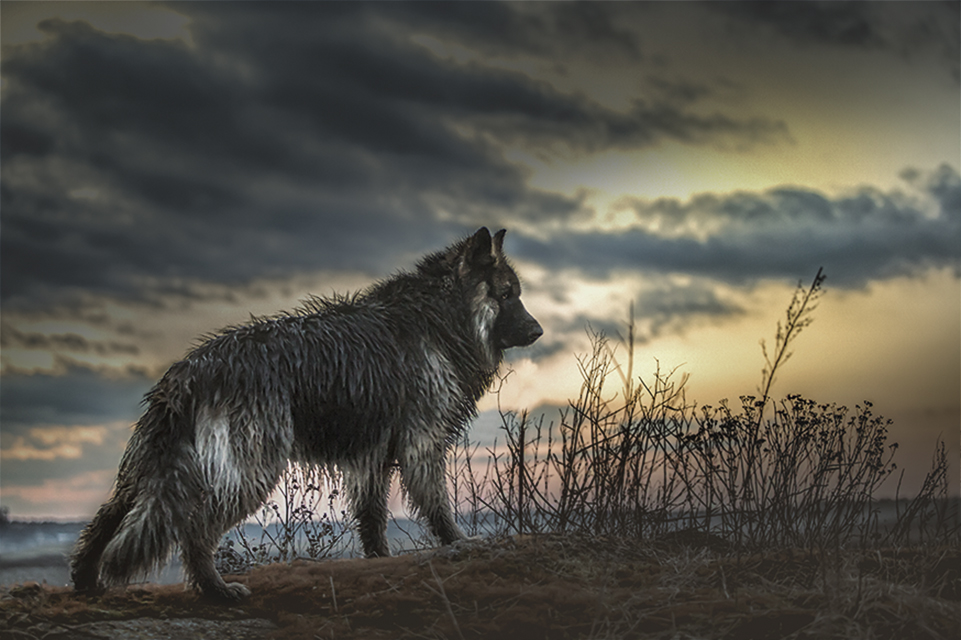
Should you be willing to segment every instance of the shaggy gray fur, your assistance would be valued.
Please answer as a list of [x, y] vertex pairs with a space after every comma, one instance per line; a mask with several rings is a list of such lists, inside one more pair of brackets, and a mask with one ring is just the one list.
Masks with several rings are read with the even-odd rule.
[[448, 444], [476, 413], [476, 403], [490, 385], [506, 348], [532, 344], [543, 332], [521, 303], [518, 277], [502, 253], [503, 229], [493, 237], [484, 227], [468, 238], [422, 260], [413, 272], [403, 272], [353, 296], [311, 300], [297, 312], [259, 320], [212, 335], [172, 366], [145, 398], [145, 408], [123, 455], [113, 495], [82, 533], [72, 559], [72, 577], [78, 591], [125, 583], [165, 563], [175, 546], [179, 546], [190, 583], [209, 598], [234, 602], [249, 593], [244, 585], [224, 582], [214, 568], [213, 555], [224, 532], [256, 511], [272, 492], [289, 460], [321, 465], [344, 472], [348, 497], [367, 556], [389, 556], [386, 534], [388, 491], [392, 469], [399, 468], [409, 501], [443, 545], [463, 538], [451, 511], [445, 484], [445, 456]]

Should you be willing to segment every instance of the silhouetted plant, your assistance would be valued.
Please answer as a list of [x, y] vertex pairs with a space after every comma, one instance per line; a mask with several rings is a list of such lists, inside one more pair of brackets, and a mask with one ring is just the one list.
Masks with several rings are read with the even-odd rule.
[[[727, 405], [697, 407], [687, 403], [683, 389], [688, 378], [658, 369], [651, 379], [633, 381], [634, 326], [632, 309], [626, 338], [627, 362], [622, 368], [607, 336], [589, 330], [591, 354], [577, 359], [582, 381], [580, 392], [560, 414], [559, 423], [544, 425], [544, 417], [534, 420], [525, 412], [501, 411], [506, 452], [490, 449], [486, 472], [472, 486], [460, 513], [486, 512], [487, 532], [572, 531], [596, 535], [659, 536], [691, 529], [721, 537], [738, 548], [781, 546], [821, 547], [848, 544], [906, 544], [912, 539], [942, 543], [959, 540], [958, 501], [947, 498], [947, 460], [940, 442], [933, 465], [918, 495], [899, 514], [895, 525], [883, 528], [876, 493], [895, 471], [896, 443], [888, 443], [889, 420], [874, 415], [869, 401], [850, 409], [793, 395], [775, 404], [770, 393], [778, 372], [791, 357], [790, 347], [804, 328], [810, 326], [825, 277], [820, 269], [809, 287], [797, 286], [783, 323], [779, 322], [772, 353], [761, 343], [765, 364], [758, 396], [741, 396], [738, 410]], [[620, 375], [621, 392], [607, 390], [612, 371]], [[471, 466], [469, 446], [455, 452], [454, 461], [467, 452], [465, 466]]]
[[[223, 541], [217, 553], [218, 569], [222, 572], [239, 572], [255, 565], [276, 562], [289, 562], [297, 558], [319, 559], [338, 554], [351, 535], [349, 518], [343, 508], [338, 509], [339, 480], [317, 467], [304, 466], [291, 463], [283, 475], [276, 494], [248, 521], [237, 526]], [[247, 533], [247, 523], [255, 524], [257, 533], [253, 536]]]

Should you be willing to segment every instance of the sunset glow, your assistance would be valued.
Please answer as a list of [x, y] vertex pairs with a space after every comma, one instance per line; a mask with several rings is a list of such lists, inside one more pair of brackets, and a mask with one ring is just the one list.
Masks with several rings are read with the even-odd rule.
[[[296, 306], [308, 296], [355, 291], [484, 226], [508, 229], [504, 247], [522, 278], [525, 304], [546, 332], [533, 347], [508, 353], [511, 370], [499, 398], [502, 408], [556, 411], [581, 388], [576, 357], [589, 349], [588, 327], [620, 341], [633, 304], [636, 330], [635, 374], [649, 377], [658, 367], [688, 375], [687, 400], [702, 405], [757, 392], [763, 364], [759, 340], [771, 342], [793, 291], [824, 267], [826, 292], [775, 386], [776, 396], [802, 392], [820, 402], [873, 402], [876, 413], [892, 418], [907, 492], [917, 488], [939, 436], [947, 442], [956, 492], [961, 426], [961, 100], [958, 3], [913, 2], [805, 3], [278, 3], [32, 3], [2, 2], [2, 121], [0, 499], [14, 517], [88, 518], [108, 494], [143, 393], [205, 333]], [[497, 421], [484, 412], [473, 436], [492, 447]], [[495, 412], [499, 399], [489, 394], [480, 409]]]

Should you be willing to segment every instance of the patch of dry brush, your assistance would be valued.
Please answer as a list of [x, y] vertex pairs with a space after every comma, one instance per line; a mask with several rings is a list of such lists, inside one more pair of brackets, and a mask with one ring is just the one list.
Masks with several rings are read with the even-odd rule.
[[896, 522], [884, 522], [876, 495], [883, 484], [897, 480], [896, 444], [888, 439], [889, 420], [873, 414], [870, 401], [849, 409], [792, 395], [777, 403], [769, 395], [780, 368], [791, 358], [790, 348], [802, 330], [810, 325], [825, 276], [819, 271], [809, 288], [799, 286], [777, 331], [774, 350], [764, 349], [765, 364], [757, 396], [745, 394], [736, 410], [723, 400], [718, 407], [689, 405], [683, 392], [686, 379], [656, 372], [651, 381], [633, 377], [634, 323], [627, 326], [626, 363], [620, 363], [608, 337], [592, 333], [593, 352], [578, 361], [582, 377], [581, 392], [561, 414], [558, 423], [533, 420], [525, 413], [502, 412], [506, 454], [490, 453], [485, 473], [478, 477], [469, 444], [457, 450], [452, 466], [467, 523], [480, 532], [562, 531], [647, 538], [688, 530], [723, 538], [731, 547], [746, 551], [779, 548], [869, 547], [961, 543], [957, 499], [948, 499], [948, 463], [944, 442], [936, 443], [933, 464], [919, 493], [911, 501], [895, 500]]
[[[5, 638], [79, 637], [100, 622], [126, 622], [127, 633], [146, 628], [159, 640], [165, 628], [184, 629], [175, 622], [219, 621], [221, 628], [233, 630], [222, 637], [314, 639], [321, 638], [520, 638], [829, 638], [955, 638], [961, 625], [958, 585], [961, 553], [956, 549], [847, 554], [841, 559], [809, 551], [770, 552], [739, 556], [677, 541], [641, 542], [571, 535], [510, 536], [392, 558], [369, 560], [303, 561], [258, 567], [241, 578], [254, 592], [249, 602], [230, 609], [206, 605], [178, 586], [136, 586], [95, 597], [80, 596], [67, 589], [27, 586], [5, 592], [0, 602], [0, 628]], [[241, 621], [259, 621], [265, 624], [228, 627]]]

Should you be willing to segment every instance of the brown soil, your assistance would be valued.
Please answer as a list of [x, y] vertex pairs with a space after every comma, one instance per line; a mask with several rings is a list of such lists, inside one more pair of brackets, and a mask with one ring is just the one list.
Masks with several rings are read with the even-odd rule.
[[210, 605], [179, 585], [137, 585], [92, 597], [77, 595], [69, 589], [26, 584], [0, 590], [0, 637], [5, 639], [136, 638], [156, 640], [191, 637], [208, 639], [445, 638], [551, 639], [582, 638], [723, 638], [727, 639], [828, 638], [961, 638], [961, 550], [951, 549], [836, 555], [802, 551], [741, 555], [673, 542], [655, 545], [559, 536], [514, 537], [470, 543], [395, 558], [338, 560], [265, 566], [234, 578], [248, 585], [254, 594], [239, 607]]

